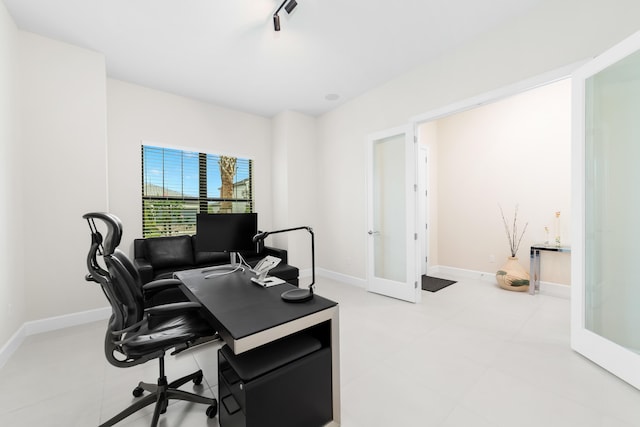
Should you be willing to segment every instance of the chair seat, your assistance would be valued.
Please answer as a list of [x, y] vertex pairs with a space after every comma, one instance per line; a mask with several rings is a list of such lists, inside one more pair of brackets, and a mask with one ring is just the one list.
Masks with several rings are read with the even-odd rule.
[[199, 337], [210, 335], [215, 335], [215, 331], [205, 322], [199, 317], [187, 315], [179, 315], [146, 326], [136, 332], [136, 337], [122, 345], [122, 350], [124, 354], [131, 358], [139, 357], [177, 345], [196, 340]]

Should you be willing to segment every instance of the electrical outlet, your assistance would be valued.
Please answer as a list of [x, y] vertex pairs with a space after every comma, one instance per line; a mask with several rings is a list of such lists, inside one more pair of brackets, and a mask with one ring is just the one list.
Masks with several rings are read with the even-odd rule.
[[495, 255], [491, 254], [490, 256], [489, 254], [489, 262], [491, 263], [495, 263]]

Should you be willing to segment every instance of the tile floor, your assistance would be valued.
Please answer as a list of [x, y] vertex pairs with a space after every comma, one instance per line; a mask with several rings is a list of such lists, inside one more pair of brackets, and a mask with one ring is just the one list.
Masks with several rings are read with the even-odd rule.
[[[318, 293], [340, 302], [342, 402], [342, 426], [349, 427], [431, 426], [436, 427], [640, 427], [640, 392], [573, 352], [569, 347], [569, 301], [549, 296], [508, 292], [486, 282], [465, 279], [436, 293], [424, 292], [422, 303], [415, 305], [368, 293], [362, 289], [320, 278], [317, 285]], [[128, 369], [119, 369], [108, 365], [102, 353], [104, 321], [29, 337], [0, 371], [0, 427], [95, 426], [132, 402], [131, 391], [140, 379], [155, 381], [158, 364], [151, 363]], [[170, 379], [200, 368], [205, 372], [205, 381], [201, 387], [186, 384], [185, 389], [211, 395], [217, 395], [216, 362], [217, 343], [196, 349], [167, 360], [167, 372]], [[163, 427], [218, 426], [217, 418], [210, 420], [204, 414], [205, 406], [178, 402], [172, 404], [159, 423]], [[149, 426], [152, 410], [136, 413], [118, 426]]]

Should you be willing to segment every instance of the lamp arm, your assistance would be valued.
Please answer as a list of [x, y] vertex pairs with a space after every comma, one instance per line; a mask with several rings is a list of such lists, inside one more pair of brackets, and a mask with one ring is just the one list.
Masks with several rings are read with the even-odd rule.
[[273, 231], [264, 232], [262, 233], [265, 237], [271, 234], [277, 234], [279, 233], [292, 231], [304, 229], [308, 230], [309, 232], [313, 234], [311, 227], [305, 226], [299, 226], [301, 227], [296, 227], [285, 229]]
[[315, 252], [314, 237], [314, 233], [311, 227], [307, 226], [301, 226], [285, 229], [279, 230], [259, 233], [254, 236], [254, 241], [263, 240], [268, 236], [272, 234], [276, 234], [293, 231], [300, 230], [306, 230], [310, 233], [311, 237], [311, 245], [312, 267], [312, 281], [309, 285], [309, 289], [312, 294], [315, 281]]

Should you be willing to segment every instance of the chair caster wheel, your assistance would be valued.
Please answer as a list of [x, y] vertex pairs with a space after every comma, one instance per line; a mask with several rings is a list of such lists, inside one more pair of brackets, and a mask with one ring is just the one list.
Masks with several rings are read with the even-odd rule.
[[140, 387], [135, 387], [132, 393], [134, 397], [139, 397], [143, 395], [144, 389]]
[[217, 414], [217, 401], [214, 401], [212, 405], [207, 408], [206, 413], [207, 417], [210, 418], [214, 418]]
[[200, 375], [193, 379], [193, 383], [196, 385], [200, 385], [202, 383], [203, 379], [203, 375]]

